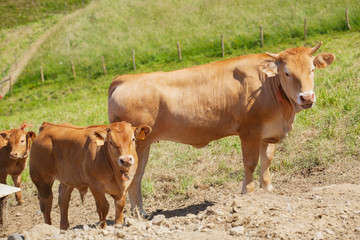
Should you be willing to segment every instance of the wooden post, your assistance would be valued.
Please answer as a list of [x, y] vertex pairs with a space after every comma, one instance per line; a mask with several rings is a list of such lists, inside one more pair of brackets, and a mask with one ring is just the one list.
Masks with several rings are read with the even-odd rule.
[[72, 68], [74, 80], [76, 79], [76, 74], [75, 67], [73, 61], [71, 61]]
[[308, 40], [307, 39], [307, 19], [305, 16], [304, 23], [304, 41]]
[[132, 50], [132, 55], [133, 65], [134, 71], [136, 71], [136, 67], [135, 58], [135, 50]]
[[221, 45], [222, 53], [222, 57], [224, 57], [224, 38], [222, 33], [221, 38]]
[[82, 8], [84, 8], [84, 0], [82, 0]]
[[102, 61], [103, 67], [104, 75], [106, 75], [106, 67], [104, 59], [104, 56], [102, 56]]
[[65, 1], [65, 13], [67, 16], [67, 1]]
[[41, 65], [40, 69], [41, 73], [41, 79], [43, 85], [44, 83], [44, 77], [43, 68]]
[[4, 225], [6, 221], [7, 217], [7, 204], [8, 200], [7, 202], [8, 197], [6, 195], [5, 197], [1, 197], [0, 200], [0, 226]]
[[181, 61], [181, 51], [180, 44], [181, 43], [177, 42], [178, 53], [179, 61]]
[[346, 7], [345, 12], [345, 16], [348, 28], [349, 28], [350, 31], [351, 29], [351, 27], [349, 21], [348, 14], [348, 10]]
[[264, 26], [260, 25], [260, 42], [262, 48], [263, 46], [263, 27]]
[[12, 92], [12, 79], [10, 75], [9, 77], [9, 87], [10, 95]]

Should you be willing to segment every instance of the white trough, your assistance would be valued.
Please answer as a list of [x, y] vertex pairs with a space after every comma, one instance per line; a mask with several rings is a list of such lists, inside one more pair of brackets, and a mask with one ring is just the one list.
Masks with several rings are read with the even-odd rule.
[[13, 193], [17, 192], [21, 190], [20, 188], [14, 187], [8, 185], [2, 184], [0, 184], [0, 198], [2, 198]]

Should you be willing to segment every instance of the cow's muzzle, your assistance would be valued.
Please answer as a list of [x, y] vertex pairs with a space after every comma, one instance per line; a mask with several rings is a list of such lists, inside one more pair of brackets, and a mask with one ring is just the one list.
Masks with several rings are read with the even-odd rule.
[[303, 109], [308, 109], [312, 107], [316, 99], [314, 92], [310, 91], [311, 92], [300, 93], [298, 98], [298, 102], [299, 106]]
[[122, 167], [129, 167], [134, 164], [135, 160], [134, 162], [134, 157], [131, 155], [127, 155], [119, 157], [118, 161], [118, 165]]

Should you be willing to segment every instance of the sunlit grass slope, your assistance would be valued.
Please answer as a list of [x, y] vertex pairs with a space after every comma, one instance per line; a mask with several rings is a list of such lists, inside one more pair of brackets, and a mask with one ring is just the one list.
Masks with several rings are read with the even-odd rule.
[[345, 13], [345, 8], [349, 9], [350, 22], [354, 30], [360, 27], [360, 1], [351, 0], [288, 1], [280, 0], [270, 1], [232, 0], [226, 1], [174, 0], [148, 1], [116, 0], [105, 0], [101, 1], [92, 1], [86, 9], [77, 18], [69, 20], [57, 33], [52, 36], [28, 67], [19, 82], [19, 86], [26, 84], [39, 84], [40, 66], [43, 65], [45, 77], [48, 81], [68, 81], [72, 76], [70, 61], [74, 61], [77, 72], [77, 76], [92, 79], [102, 74], [101, 56], [104, 56], [108, 72], [112, 74], [132, 72], [132, 49], [136, 52], [137, 72], [160, 70], [164, 69], [155, 68], [157, 64], [177, 61], [176, 41], [180, 42], [184, 62], [190, 59], [199, 63], [205, 58], [211, 58], [221, 56], [220, 35], [224, 33], [225, 45], [225, 51], [227, 55], [253, 48], [259, 45], [259, 25], [263, 24], [265, 49], [276, 43], [291, 42], [303, 38], [303, 28], [304, 18], [307, 17], [309, 36], [346, 30]]

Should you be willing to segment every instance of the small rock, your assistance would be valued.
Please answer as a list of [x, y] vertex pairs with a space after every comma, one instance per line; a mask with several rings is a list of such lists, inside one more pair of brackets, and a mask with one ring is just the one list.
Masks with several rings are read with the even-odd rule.
[[318, 232], [314, 235], [313, 240], [323, 240], [324, 239], [322, 233], [320, 232]]
[[360, 209], [356, 210], [354, 210], [353, 213], [356, 214], [360, 214]]
[[124, 223], [126, 226], [130, 226], [134, 225], [137, 221], [135, 219], [129, 218], [125, 218]]
[[240, 226], [232, 228], [230, 230], [230, 235], [237, 236], [244, 235], [244, 228], [243, 226]]
[[211, 223], [210, 223], [205, 226], [205, 227], [210, 229], [214, 229], [215, 228], [215, 224]]
[[345, 215], [339, 215], [340, 218], [345, 219], [348, 217]]
[[162, 235], [168, 233], [170, 233], [170, 230], [167, 228], [163, 226], [160, 226], [157, 232], [158, 235]]
[[16, 212], [16, 217], [22, 216], [22, 214], [18, 212], [17, 214]]
[[7, 237], [9, 238], [6, 239], [11, 240], [23, 240], [24, 239], [23, 236], [18, 233], [14, 233], [16, 234], [13, 234]]
[[158, 215], [154, 216], [152, 220], [152, 224], [160, 226], [159, 225], [164, 221], [165, 217], [164, 215]]
[[355, 230], [355, 232], [360, 232], [360, 227], [356, 227]]
[[334, 232], [331, 230], [327, 228], [323, 230], [325, 231], [323, 232], [325, 232], [329, 234], [334, 235]]
[[197, 216], [191, 213], [190, 213], [186, 215], [186, 217], [192, 219], [190, 218], [195, 218]]
[[83, 225], [83, 229], [84, 231], [88, 231], [90, 229], [88, 225]]
[[30, 230], [29, 233], [31, 235], [31, 239], [45, 239], [47, 235], [48, 236], [55, 236], [59, 234], [60, 233], [60, 229], [54, 226], [43, 223], [37, 225]]
[[102, 229], [101, 232], [103, 236], [108, 236], [110, 233], [108, 230], [104, 229]]
[[124, 238], [126, 236], [124, 232], [121, 230], [117, 229], [116, 231], [115, 229], [114, 235], [118, 238]]

